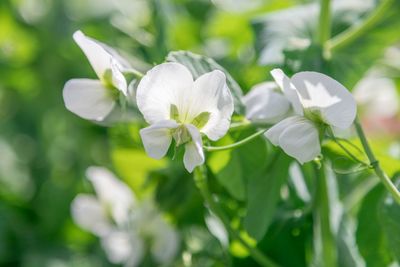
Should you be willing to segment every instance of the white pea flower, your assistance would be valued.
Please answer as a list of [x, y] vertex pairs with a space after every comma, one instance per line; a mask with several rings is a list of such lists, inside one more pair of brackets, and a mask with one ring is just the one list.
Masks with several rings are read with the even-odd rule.
[[80, 194], [73, 201], [71, 208], [72, 217], [79, 226], [84, 229], [93, 233], [101, 238], [101, 244], [110, 262], [117, 264], [123, 264], [123, 266], [137, 266], [141, 261], [145, 255], [147, 246], [155, 261], [161, 264], [169, 263], [177, 253], [179, 246], [179, 237], [176, 231], [163, 218], [156, 208], [152, 201], [148, 200], [142, 202], [138, 202], [129, 187], [117, 178], [105, 168], [97, 167], [90, 167], [87, 171], [88, 178], [92, 183], [96, 192], [96, 196], [88, 194]]
[[191, 173], [196, 166], [203, 164], [205, 159], [202, 147], [202, 138], [201, 133], [206, 135], [210, 139], [214, 141], [225, 135], [229, 128], [233, 109], [233, 99], [226, 82], [226, 78], [223, 72], [216, 70], [202, 75], [194, 81], [191, 73], [184, 65], [177, 63], [163, 63], [151, 69], [141, 80], [137, 89], [137, 106], [150, 126], [140, 131], [145, 150], [149, 156], [160, 160], [167, 152], [173, 138], [177, 146], [185, 145], [184, 164], [186, 169]]
[[272, 82], [264, 82], [254, 86], [249, 92], [248, 94], [243, 97], [243, 102], [245, 106], [246, 110], [246, 118], [253, 122], [260, 123], [265, 123], [270, 124], [276, 123], [286, 117], [289, 112], [291, 107], [290, 103], [284, 95], [279, 91], [278, 93], [279, 88], [277, 87], [276, 83]]
[[295, 158], [302, 164], [312, 160], [321, 153], [320, 140], [326, 127], [336, 127], [340, 129], [348, 129], [352, 124], [356, 115], [356, 103], [351, 93], [341, 84], [335, 80], [323, 74], [315, 72], [300, 72], [289, 78], [279, 69], [273, 69], [271, 73], [276, 82], [291, 103], [294, 111], [296, 114], [281, 121], [268, 130], [265, 135], [274, 145], [279, 146], [289, 155]]
[[72, 34], [75, 41], [83, 51], [97, 75], [99, 79], [71, 79], [65, 85], [63, 91], [63, 96], [65, 104], [68, 110], [83, 118], [91, 120], [102, 121], [113, 109], [121, 93], [127, 97], [128, 91], [127, 82], [122, 72], [130, 69], [129, 64], [111, 48], [100, 42], [84, 35], [80, 30]]

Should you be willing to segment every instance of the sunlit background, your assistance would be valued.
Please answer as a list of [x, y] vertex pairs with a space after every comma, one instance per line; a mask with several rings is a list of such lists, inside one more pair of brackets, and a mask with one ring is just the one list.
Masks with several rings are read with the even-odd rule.
[[[96, 236], [78, 226], [71, 217], [71, 202], [80, 193], [94, 194], [93, 186], [85, 177], [86, 169], [91, 166], [102, 166], [107, 168], [123, 181], [140, 197], [153, 192], [167, 220], [181, 230], [180, 247], [172, 266], [226, 266], [224, 262], [211, 259], [221, 256], [222, 251], [196, 262], [187, 258], [200, 252], [211, 253], [221, 249], [217, 239], [210, 235], [204, 222], [201, 200], [189, 175], [180, 169], [171, 175], [168, 171], [154, 171], [166, 167], [167, 160], [153, 161], [143, 152], [137, 132], [139, 124], [118, 123], [111, 128], [81, 119], [66, 109], [63, 102], [62, 89], [68, 78], [96, 77], [88, 61], [72, 38], [73, 32], [80, 29], [88, 35], [118, 49], [138, 70], [145, 71], [155, 64], [161, 63], [171, 50], [188, 50], [211, 57], [228, 70], [246, 92], [257, 83], [272, 79], [268, 72], [275, 66], [284, 66], [289, 73], [316, 68], [312, 29], [317, 26], [318, 8], [314, 1], [286, 0], [114, 0], [1, 0], [0, 5], [0, 266], [58, 267], [65, 266], [114, 266]], [[400, 159], [400, 118], [399, 114], [400, 72], [400, 10], [396, 17], [392, 15], [369, 35], [335, 57], [330, 66], [323, 66], [328, 73], [351, 89], [359, 104], [362, 120], [375, 147], [387, 162], [387, 168], [395, 169]], [[311, 231], [309, 222], [300, 227], [281, 226], [302, 239], [290, 244], [292, 239], [282, 236], [275, 249], [266, 243], [269, 253], [285, 266], [303, 266], [306, 256], [296, 254], [309, 240], [300, 231]], [[357, 23], [374, 8], [375, 1], [334, 1], [333, 35]], [[369, 266], [386, 266], [394, 260], [385, 254], [386, 246], [376, 247], [384, 240], [371, 238], [368, 242], [379, 252], [362, 251], [364, 259], [381, 258]], [[240, 247], [234, 248], [235, 266], [249, 266]], [[284, 259], [279, 247], [295, 256]], [[150, 262], [144, 262], [142, 266], [154, 266]], [[378, 226], [367, 231], [379, 231]], [[374, 188], [372, 182], [367, 189]]]

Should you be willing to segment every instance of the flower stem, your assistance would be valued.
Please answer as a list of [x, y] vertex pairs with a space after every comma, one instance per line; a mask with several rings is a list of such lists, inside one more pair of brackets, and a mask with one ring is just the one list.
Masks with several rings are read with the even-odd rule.
[[356, 118], [355, 122], [354, 122], [356, 130], [357, 133], [362, 145], [365, 152], [370, 162], [370, 165], [373, 169], [375, 173], [380, 179], [381, 181], [397, 203], [400, 205], [400, 193], [396, 187], [392, 182], [385, 172], [384, 172], [380, 166], [379, 162], [376, 158], [369, 144], [364, 132], [361, 124], [358, 118]]
[[225, 150], [234, 149], [241, 146], [246, 144], [247, 143], [252, 141], [259, 136], [265, 133], [268, 129], [263, 129], [235, 143], [229, 145], [223, 146], [219, 146], [215, 147], [211, 146], [203, 146], [203, 148], [207, 151], [220, 151]]
[[129, 73], [133, 74], [136, 78], [140, 79], [143, 78], [144, 74], [141, 72], [135, 69], [131, 68], [127, 69], [124, 70], [125, 73]]
[[382, 0], [378, 7], [360, 24], [351, 27], [345, 31], [338, 35], [333, 38], [327, 42], [327, 51], [333, 51], [347, 45], [355, 40], [361, 36], [365, 33], [372, 27], [379, 22], [382, 17], [386, 14], [386, 11], [390, 9], [394, 0]]
[[330, 4], [330, 0], [321, 0], [320, 6], [319, 23], [318, 41], [321, 46], [324, 47], [326, 42], [329, 40], [331, 32], [331, 21]]
[[363, 166], [369, 166], [369, 164], [368, 164], [363, 161], [359, 159], [344, 146], [340, 143], [340, 142], [335, 136], [331, 128], [329, 126], [328, 130], [329, 136], [350, 158], [354, 161], [359, 163]]
[[260, 251], [255, 247], [253, 247], [249, 244], [241, 237], [239, 232], [231, 227], [229, 219], [225, 214], [220, 208], [214, 200], [209, 190], [208, 186], [207, 175], [207, 171], [205, 166], [200, 166], [195, 169], [194, 178], [196, 185], [204, 199], [207, 205], [210, 209], [222, 222], [232, 238], [240, 242], [248, 251], [251, 256], [256, 262], [262, 266], [267, 267], [278, 267], [278, 265], [268, 258]]
[[314, 240], [314, 246], [316, 246], [316, 250], [322, 248], [320, 262], [321, 266], [328, 267], [337, 267], [337, 249], [330, 222], [330, 215], [329, 194], [327, 182], [324, 165], [320, 167], [315, 167], [316, 187], [315, 203], [314, 222], [314, 226], [315, 236], [320, 238], [321, 243], [315, 242]]

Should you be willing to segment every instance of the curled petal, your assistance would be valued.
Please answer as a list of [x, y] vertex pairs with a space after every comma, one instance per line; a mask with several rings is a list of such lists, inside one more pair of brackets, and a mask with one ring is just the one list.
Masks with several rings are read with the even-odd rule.
[[186, 169], [190, 172], [192, 172], [196, 166], [198, 166], [204, 164], [205, 159], [204, 154], [202, 147], [202, 141], [200, 133], [196, 127], [192, 125], [188, 124], [190, 125], [185, 125], [188, 130], [192, 138], [192, 140], [188, 143], [185, 146], [184, 161], [184, 165]]
[[295, 113], [299, 115], [303, 115], [303, 108], [300, 97], [296, 89], [289, 78], [287, 77], [281, 69], [275, 69], [271, 71], [271, 74], [275, 81], [282, 90], [284, 94], [291, 103], [294, 111], [295, 111]]
[[131, 189], [125, 184], [116, 177], [110, 171], [105, 168], [101, 167], [96, 167], [92, 166], [87, 169], [86, 174], [88, 178], [92, 183], [95, 189], [97, 195], [101, 203], [105, 204], [110, 210], [112, 216], [116, 223], [120, 225], [124, 224], [128, 219], [130, 210], [131, 210], [135, 202], [135, 197]]
[[195, 81], [192, 90], [189, 91], [190, 95], [188, 96], [186, 101], [181, 104], [181, 108], [185, 116], [189, 123], [200, 114], [207, 111], [210, 115], [208, 122], [200, 129], [201, 132], [208, 136], [208, 138], [215, 141], [225, 135], [229, 128], [231, 118], [234, 108], [233, 99], [229, 89], [226, 83], [226, 76], [222, 71], [214, 70], [214, 71], [204, 74]]
[[283, 131], [288, 128], [292, 124], [297, 122], [303, 120], [303, 117], [299, 116], [295, 116], [289, 117], [283, 120], [276, 124], [267, 131], [266, 131], [265, 135], [273, 145], [278, 146], [279, 144], [279, 138]]
[[267, 138], [275, 145], [280, 146], [285, 152], [287, 154], [297, 159], [302, 164], [312, 160], [320, 154], [321, 150], [319, 140], [319, 135], [318, 130], [312, 122], [300, 116], [293, 116], [282, 121], [274, 126], [269, 130], [266, 133]]
[[126, 95], [127, 86], [126, 81], [120, 70], [127, 68], [127, 62], [121, 58], [115, 50], [100, 42], [85, 35], [80, 31], [76, 31], [73, 35], [75, 41], [83, 51], [100, 80], [103, 80], [107, 71], [111, 71], [112, 75], [111, 81], [115, 87], [122, 91]]
[[356, 103], [351, 93], [341, 84], [335, 80], [323, 74], [315, 72], [301, 72], [294, 75], [291, 80], [300, 94], [302, 99], [302, 102], [305, 108], [315, 109], [319, 110], [324, 121], [333, 126], [343, 129], [350, 127], [354, 120], [356, 115]]
[[79, 116], [86, 119], [101, 121], [111, 112], [115, 104], [111, 91], [103, 86], [101, 82], [97, 80], [85, 79], [71, 79], [65, 85], [63, 91], [64, 102], [67, 109]]
[[99, 236], [103, 236], [107, 234], [111, 229], [111, 222], [107, 218], [103, 208], [101, 204], [94, 196], [84, 194], [80, 194], [76, 196], [71, 205], [71, 213], [72, 217], [76, 223], [82, 228]]
[[171, 105], [179, 107], [188, 100], [186, 98], [187, 92], [193, 87], [193, 78], [189, 70], [181, 64], [177, 63], [164, 63], [156, 66], [147, 72], [140, 82], [137, 89], [136, 98], [138, 107], [145, 119], [150, 125], [160, 121], [171, 119], [170, 115]]
[[140, 130], [140, 133], [146, 153], [151, 157], [156, 159], [160, 159], [165, 156], [167, 152], [172, 140], [171, 129], [177, 128], [179, 125], [175, 121], [171, 120], [163, 120], [152, 125], [146, 128]]
[[255, 122], [268, 123], [276, 123], [283, 119], [289, 111], [290, 107], [290, 103], [285, 96], [279, 93], [274, 91], [276, 88], [276, 84], [273, 82], [264, 82], [253, 87], [247, 95], [243, 99], [246, 109], [246, 117], [250, 120]]

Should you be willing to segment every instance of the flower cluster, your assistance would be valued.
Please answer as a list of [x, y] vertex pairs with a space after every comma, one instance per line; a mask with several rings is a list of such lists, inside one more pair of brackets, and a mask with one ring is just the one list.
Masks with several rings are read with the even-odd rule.
[[[205, 162], [203, 147], [203, 137], [215, 141], [227, 134], [234, 108], [232, 95], [227, 85], [224, 72], [217, 70], [206, 73], [195, 79], [188, 68], [178, 63], [162, 63], [149, 70], [142, 78], [138, 84], [134, 101], [149, 126], [140, 131], [145, 150], [149, 156], [159, 160], [166, 155], [172, 143], [177, 148], [181, 147], [185, 149], [183, 160], [185, 168], [190, 172]], [[273, 144], [280, 147], [289, 155], [304, 163], [315, 159], [321, 152], [321, 143], [327, 128], [348, 129], [352, 124], [356, 115], [356, 104], [354, 98], [345, 87], [333, 79], [323, 74], [315, 72], [300, 72], [289, 78], [278, 68], [271, 72], [275, 82], [266, 82], [256, 86], [242, 99], [246, 109], [246, 116], [251, 121], [273, 125], [264, 135]], [[80, 32], [76, 32], [73, 37], [87, 56], [100, 80], [74, 79], [66, 83], [64, 90], [64, 100], [68, 109], [85, 119], [102, 120], [111, 112], [119, 95], [128, 97], [126, 80], [123, 73], [131, 68], [114, 50], [84, 35]]]
[[71, 208], [72, 216], [76, 223], [84, 229], [100, 237], [102, 246], [110, 262], [127, 266], [137, 266], [143, 258], [146, 252], [146, 248], [149, 248], [152, 257], [157, 263], [164, 264], [169, 263], [178, 251], [179, 243], [179, 238], [177, 233], [163, 218], [154, 205], [150, 200], [139, 202], [135, 197], [132, 191], [122, 182], [118, 179], [108, 170], [100, 167], [90, 167], [87, 171], [87, 176], [90, 182], [93, 184], [96, 196], [89, 194], [80, 194], [73, 200]]

